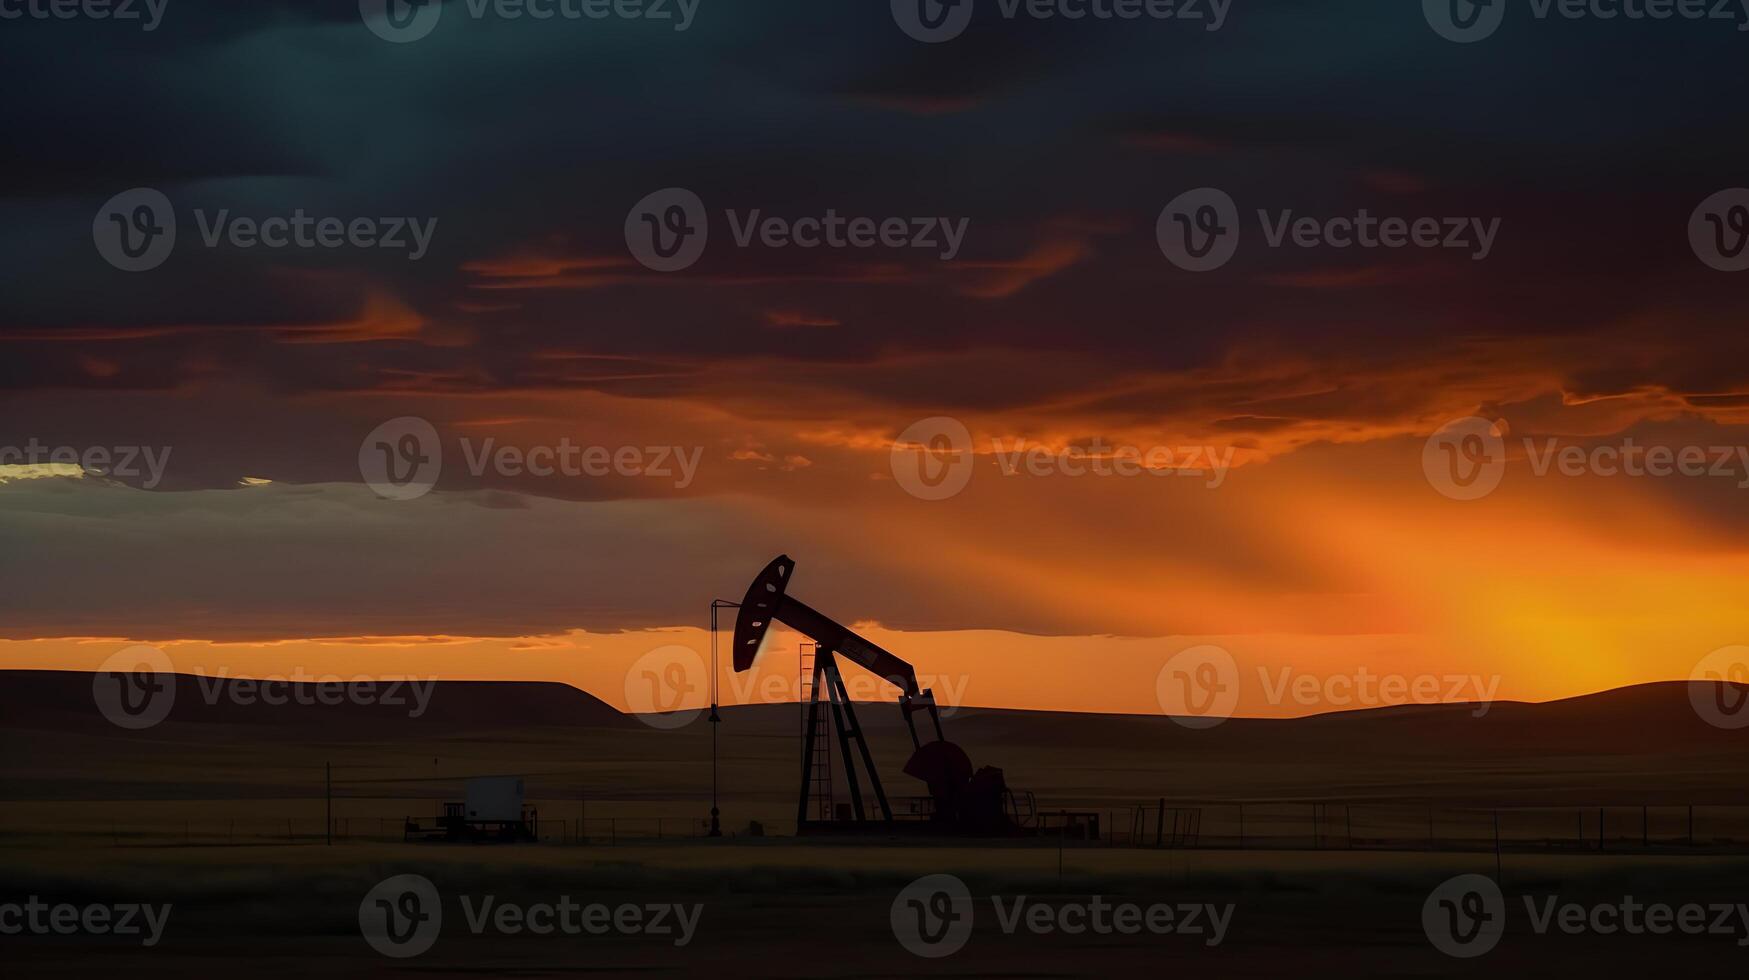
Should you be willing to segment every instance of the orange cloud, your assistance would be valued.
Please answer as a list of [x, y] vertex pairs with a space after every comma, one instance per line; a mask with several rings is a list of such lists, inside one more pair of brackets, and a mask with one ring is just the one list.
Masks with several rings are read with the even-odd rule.
[[978, 282], [960, 287], [960, 292], [981, 299], [1001, 299], [1014, 295], [1033, 283], [1062, 271], [1086, 259], [1092, 251], [1085, 240], [1064, 238], [1045, 242], [1035, 247], [1020, 259], [1009, 261], [967, 262], [955, 264], [955, 270], [979, 273]]

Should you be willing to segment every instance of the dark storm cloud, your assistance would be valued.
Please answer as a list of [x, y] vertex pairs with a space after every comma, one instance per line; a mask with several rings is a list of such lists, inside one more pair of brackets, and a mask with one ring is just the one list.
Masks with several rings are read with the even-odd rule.
[[[989, 2], [964, 38], [929, 47], [898, 32], [884, 3], [706, 2], [686, 33], [647, 23], [472, 20], [453, 2], [429, 39], [394, 46], [365, 31], [355, 5], [173, 1], [163, 26], [148, 34], [96, 23], [7, 23], [0, 76], [14, 93], [0, 202], [0, 249], [11, 279], [0, 301], [0, 383], [15, 389], [165, 389], [224, 380], [289, 395], [366, 390], [476, 392], [571, 388], [646, 398], [696, 397], [757, 415], [795, 407], [757, 404], [759, 376], [830, 375], [839, 391], [898, 412], [944, 404], [999, 410], [1070, 398], [1138, 417], [1208, 393], [1133, 395], [1103, 390], [1112, 375], [1221, 369], [1239, 348], [1295, 360], [1376, 361], [1384, 377], [1469, 339], [1513, 345], [1530, 369], [1597, 393], [1663, 383], [1697, 395], [1728, 393], [1749, 380], [1711, 345], [1742, 310], [1741, 290], [1695, 262], [1682, 231], [1689, 211], [1709, 192], [1738, 182], [1747, 140], [1736, 98], [1739, 35], [1719, 25], [1520, 21], [1485, 45], [1455, 46], [1432, 34], [1415, 4], [1239, 2], [1219, 33], [1184, 24], [1003, 21]], [[735, 249], [721, 217], [723, 208], [778, 214], [937, 215], [970, 219], [966, 248], [954, 263], [911, 254]], [[1260, 207], [1304, 214], [1451, 215], [1501, 219], [1500, 242], [1486, 263], [1424, 251], [1265, 250], [1252, 215]], [[412, 216], [439, 221], [424, 259], [354, 249], [274, 252], [200, 248], [193, 209], [252, 215]], [[1240, 203], [1248, 246], [1228, 269], [1198, 278], [1169, 267], [1153, 243], [1154, 216], [1179, 190], [1220, 185]], [[665, 278], [628, 262], [620, 231], [627, 208], [651, 189], [692, 187], [713, 211], [713, 246], [697, 267]], [[112, 193], [143, 184], [164, 190], [180, 210], [182, 243], [163, 269], [130, 276], [107, 267], [90, 246], [91, 215]], [[1580, 338], [1668, 316], [1633, 363], [1547, 364], [1526, 340]], [[995, 349], [1035, 355], [1046, 369], [963, 374], [952, 356]], [[1285, 392], [1286, 405], [1338, 415], [1390, 410], [1390, 396], [1319, 405]], [[560, 263], [558, 277], [482, 274], [512, 260]]]

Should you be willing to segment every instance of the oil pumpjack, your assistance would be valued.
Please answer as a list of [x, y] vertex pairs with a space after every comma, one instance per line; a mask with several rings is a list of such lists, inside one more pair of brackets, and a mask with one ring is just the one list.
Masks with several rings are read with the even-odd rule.
[[[943, 736], [939, 711], [932, 691], [920, 690], [913, 666], [787, 593], [796, 563], [787, 556], [778, 556], [757, 575], [739, 607], [733, 637], [733, 668], [737, 673], [751, 669], [772, 622], [781, 622], [817, 643], [811, 698], [808, 703], [797, 819], [798, 833], [899, 829], [837, 664], [840, 657], [858, 664], [900, 690], [899, 704], [915, 750], [902, 771], [926, 783], [931, 803], [927, 821], [905, 821], [902, 826], [931, 833], [1000, 836], [1016, 831], [1016, 807], [1000, 769], [987, 767], [974, 771], [967, 753]], [[811, 768], [822, 709], [830, 711], [838, 739], [844, 775], [851, 798], [852, 820], [810, 820]], [[853, 742], [879, 814], [867, 811], [851, 746]], [[935, 738], [930, 742], [920, 740], [914, 715], [927, 712]]]

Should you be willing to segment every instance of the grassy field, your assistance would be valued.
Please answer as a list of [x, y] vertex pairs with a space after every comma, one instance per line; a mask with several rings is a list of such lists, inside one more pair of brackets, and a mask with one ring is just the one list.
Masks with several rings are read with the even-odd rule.
[[[353, 976], [444, 972], [533, 976], [620, 973], [691, 975], [704, 969], [761, 976], [1071, 976], [1178, 965], [1218, 970], [1221, 976], [1270, 976], [1290, 967], [1410, 976], [1466, 975], [1474, 966], [1435, 953], [1422, 936], [1421, 905], [1428, 891], [1454, 874], [1493, 873], [1493, 856], [1312, 852], [1181, 852], [1041, 847], [868, 846], [775, 840], [671, 841], [620, 847], [466, 847], [379, 845], [0, 850], [8, 895], [52, 895], [62, 901], [173, 903], [164, 942], [150, 950], [111, 941], [9, 943], [31, 975], [78, 975], [94, 966], [166, 977], [246, 959], [254, 976], [306, 975], [312, 965]], [[1232, 904], [1231, 928], [1218, 947], [1189, 936], [1008, 935], [984, 905], [971, 940], [960, 954], [941, 962], [917, 959], [896, 945], [887, 920], [893, 896], [914, 877], [945, 871], [961, 877], [979, 901], [997, 895], [1049, 903], [1083, 901], [1095, 894], [1114, 902]], [[1512, 855], [1503, 864], [1508, 896], [1558, 894], [1565, 900], [1611, 900], [1626, 890], [1646, 900], [1739, 901], [1749, 859]], [[471, 933], [460, 902], [485, 897], [532, 904], [568, 895], [582, 902], [699, 904], [697, 937], [685, 947], [649, 936], [518, 936]], [[1687, 967], [1740, 967], [1745, 951], [1723, 937], [1542, 936], [1519, 928], [1487, 960], [1491, 972], [1583, 966], [1650, 969], [1678, 954]], [[429, 953], [405, 963], [381, 959], [357, 937], [357, 905], [374, 883], [391, 874], [424, 874], [446, 899], [444, 931]]]
[[[977, 762], [1001, 764], [1012, 786], [1032, 789], [1043, 806], [1099, 811], [1107, 839], [1087, 844], [1040, 839], [972, 844], [790, 839], [798, 749], [794, 707], [726, 711], [719, 744], [726, 840], [698, 840], [709, 805], [711, 731], [704, 721], [668, 731], [572, 702], [577, 691], [518, 696], [508, 710], [447, 695], [447, 717], [415, 723], [295, 714], [177, 716], [145, 733], [122, 732], [45, 692], [14, 689], [0, 733], [0, 902], [147, 903], [174, 907], [162, 942], [150, 949], [114, 937], [0, 936], [25, 974], [184, 976], [246, 968], [253, 976], [465, 974], [526, 976], [717, 973], [776, 977], [1061, 976], [1192, 967], [1234, 977], [1351, 969], [1364, 975], [1435, 976], [1587, 968], [1602, 972], [1739, 968], [1748, 951], [1733, 936], [1538, 934], [1516, 903], [1499, 948], [1475, 963], [1449, 958], [1429, 945], [1421, 916], [1430, 891], [1459, 873], [1497, 877], [1507, 900], [1729, 902], [1748, 899], [1749, 839], [1749, 754], [1740, 735], [1694, 725], [1679, 690], [1578, 706], [1498, 706], [1487, 721], [1440, 708], [1188, 730], [1165, 720], [960, 711], [949, 728]], [[698, 904], [697, 936], [685, 946], [647, 935], [539, 936], [470, 929], [465, 910], [487, 896], [514, 903]], [[399, 823], [458, 797], [468, 775], [524, 775], [548, 843], [502, 847], [400, 844]], [[1193, 936], [1004, 931], [992, 898], [1071, 908], [1096, 896], [1143, 906], [1192, 902], [1232, 907], [1231, 928], [1217, 946]], [[978, 913], [967, 947], [945, 960], [920, 959], [899, 946], [889, 918], [898, 892], [917, 877], [941, 872], [964, 880]], [[435, 946], [413, 960], [384, 959], [360, 938], [359, 905], [377, 882], [401, 874], [424, 875], [442, 897], [445, 918]], [[1131, 848], [1132, 828], [1148, 840], [1159, 799], [1201, 815], [1200, 849]], [[909, 742], [885, 705], [863, 711], [890, 792], [917, 791], [898, 770]], [[324, 764], [333, 765], [335, 845], [324, 846]]]

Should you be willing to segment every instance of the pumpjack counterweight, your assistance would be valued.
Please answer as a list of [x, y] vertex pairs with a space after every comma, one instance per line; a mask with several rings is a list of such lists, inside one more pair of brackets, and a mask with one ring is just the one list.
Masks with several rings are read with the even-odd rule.
[[[896, 821], [837, 662], [840, 657], [863, 667], [900, 690], [899, 702], [914, 751], [903, 772], [924, 781], [929, 789], [931, 830], [948, 832], [994, 834], [1011, 832], [1009, 795], [1000, 770], [990, 767], [975, 772], [964, 751], [944, 737], [938, 707], [932, 692], [920, 689], [913, 666], [787, 593], [795, 565], [788, 556], [778, 556], [763, 569], [750, 586], [740, 606], [733, 637], [733, 669], [740, 673], [752, 668], [772, 622], [781, 622], [817, 644], [806, 720], [797, 815], [799, 832], [845, 829], [837, 819], [809, 820], [815, 746], [823, 711], [829, 713], [838, 739], [843, 773], [851, 801], [851, 824], [863, 826], [876, 822], [892, 828]], [[935, 740], [923, 743], [913, 717], [918, 712], [928, 712]], [[879, 815], [868, 813], [862, 787], [864, 777]]]

